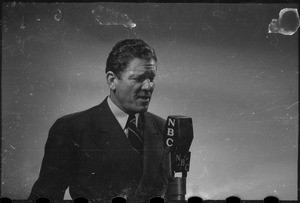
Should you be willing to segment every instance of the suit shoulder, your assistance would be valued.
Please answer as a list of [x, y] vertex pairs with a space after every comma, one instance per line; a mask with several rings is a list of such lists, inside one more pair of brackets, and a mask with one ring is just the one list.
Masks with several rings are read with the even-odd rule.
[[71, 123], [81, 123], [90, 119], [90, 118], [94, 117], [95, 113], [99, 107], [99, 105], [98, 105], [96, 106], [95, 106], [85, 110], [73, 113], [62, 116], [56, 120], [56, 122]]
[[49, 137], [56, 137], [62, 139], [63, 137], [67, 139], [71, 139], [76, 142], [79, 143], [81, 138], [81, 132], [82, 132], [87, 129], [92, 129], [93, 127], [93, 121], [96, 116], [97, 109], [98, 107], [96, 106], [89, 109], [65, 115], [57, 119], [51, 127], [49, 131]]
[[145, 115], [146, 116], [150, 118], [156, 126], [157, 126], [161, 129], [165, 129], [164, 128], [166, 121], [166, 120], [157, 115], [154, 114], [150, 112], [146, 112]]
[[161, 122], [166, 122], [166, 120], [159, 116], [150, 112], [146, 112], [145, 115], [149, 117], [152, 117], [150, 118], [158, 121]]

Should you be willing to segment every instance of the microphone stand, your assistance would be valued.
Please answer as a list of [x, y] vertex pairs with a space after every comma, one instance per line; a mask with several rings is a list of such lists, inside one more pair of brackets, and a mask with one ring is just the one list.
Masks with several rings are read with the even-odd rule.
[[[171, 177], [169, 180], [168, 189], [167, 187], [166, 196], [166, 203], [187, 203], [186, 198], [185, 200], [186, 190], [186, 186], [187, 170], [181, 170], [180, 172], [176, 173], [180, 175], [181, 172], [181, 177], [175, 177], [175, 171], [173, 170], [172, 169], [171, 153], [169, 153], [169, 162]], [[190, 152], [188, 152], [188, 156], [190, 156]]]

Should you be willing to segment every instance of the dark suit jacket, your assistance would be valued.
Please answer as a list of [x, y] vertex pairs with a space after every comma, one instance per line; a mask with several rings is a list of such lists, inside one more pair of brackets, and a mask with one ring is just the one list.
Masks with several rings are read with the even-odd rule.
[[35, 183], [28, 199], [31, 200], [40, 197], [45, 197], [55, 200], [62, 200], [64, 196], [65, 191], [69, 186], [69, 191], [72, 198], [85, 197], [92, 201], [103, 202], [110, 202], [113, 197], [121, 196], [135, 202], [149, 201], [149, 197], [156, 196], [163, 197], [166, 191], [168, 183], [168, 168], [167, 157], [164, 149], [162, 133], [164, 128], [165, 120], [155, 115], [148, 112], [139, 116], [140, 123], [144, 138], [144, 159], [142, 165], [138, 156], [129, 143], [123, 130], [107, 104], [107, 98], [99, 105], [84, 111], [65, 116], [57, 120], [51, 128], [45, 148], [45, 152], [38, 180]]

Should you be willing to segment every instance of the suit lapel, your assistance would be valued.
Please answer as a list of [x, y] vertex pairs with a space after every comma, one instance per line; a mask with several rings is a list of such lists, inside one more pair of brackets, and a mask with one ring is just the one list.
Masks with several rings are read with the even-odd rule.
[[149, 115], [148, 117], [146, 112], [141, 118], [143, 122], [144, 128], [143, 133], [144, 131], [144, 162], [143, 175], [138, 189], [137, 194], [147, 194], [152, 191], [153, 192], [156, 188], [155, 188], [158, 182], [159, 184], [161, 180], [161, 176], [160, 172], [164, 150], [162, 138], [161, 134], [158, 131], [153, 124], [153, 122]]
[[[132, 148], [128, 141], [124, 132], [117, 120], [111, 111], [107, 103], [107, 99], [105, 99], [96, 109], [93, 121], [94, 132], [91, 137], [100, 150], [105, 153], [112, 162], [121, 162], [128, 167], [132, 168], [132, 171], [139, 171], [143, 167], [139, 163], [139, 159], [137, 153]], [[156, 185], [161, 183], [161, 169], [164, 149], [162, 136], [154, 125], [151, 117], [146, 113], [141, 115], [139, 123], [140, 123], [144, 138], [144, 149], [143, 172], [137, 193], [138, 194], [147, 194], [151, 191], [154, 192]]]
[[147, 116], [147, 114], [143, 117], [144, 123], [144, 128], [145, 126], [144, 135], [144, 173], [148, 174], [152, 174], [154, 168], [155, 169], [160, 162], [161, 158], [162, 158], [163, 146], [162, 138], [160, 134], [154, 126], [152, 120], [151, 122], [151, 118]]
[[117, 120], [111, 111], [109, 107], [107, 101], [107, 97], [99, 106], [97, 110], [95, 122], [96, 129], [95, 133], [92, 138], [95, 142], [95, 144], [99, 146], [99, 148], [105, 152], [107, 156], [111, 158], [112, 160], [121, 161], [123, 160], [127, 162], [127, 164], [137, 168], [141, 167], [139, 163], [139, 159], [136, 153], [132, 148], [128, 141], [124, 132]]

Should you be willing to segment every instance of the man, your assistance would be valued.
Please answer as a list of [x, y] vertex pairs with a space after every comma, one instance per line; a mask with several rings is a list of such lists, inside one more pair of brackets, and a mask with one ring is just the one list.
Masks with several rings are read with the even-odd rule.
[[39, 197], [46, 197], [52, 200], [62, 200], [66, 189], [69, 187], [69, 191], [72, 198], [85, 197], [94, 202], [111, 202], [112, 198], [119, 196], [127, 198], [127, 202], [149, 202], [149, 198], [156, 196], [163, 197], [167, 188], [169, 170], [162, 136], [165, 120], [147, 111], [154, 88], [154, 80], [157, 69], [157, 59], [154, 50], [142, 40], [136, 39], [126, 39], [116, 44], [110, 53], [106, 65], [106, 78], [111, 94], [99, 105], [84, 111], [62, 117], [56, 121], [49, 131], [49, 136], [45, 148], [45, 153], [42, 164], [39, 177], [32, 189], [29, 200], [35, 199]]

